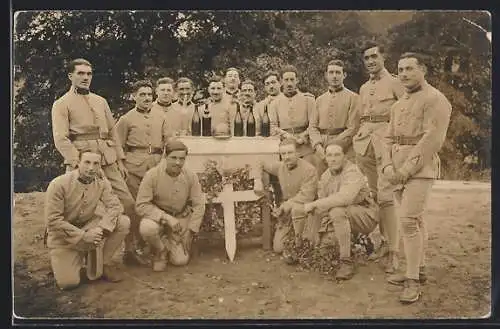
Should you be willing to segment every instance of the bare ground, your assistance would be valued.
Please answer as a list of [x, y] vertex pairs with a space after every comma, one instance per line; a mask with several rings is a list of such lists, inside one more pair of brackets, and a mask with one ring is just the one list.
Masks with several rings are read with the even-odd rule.
[[150, 269], [124, 267], [125, 281], [113, 284], [101, 281], [85, 284], [73, 291], [63, 292], [58, 290], [51, 275], [48, 250], [43, 247], [43, 193], [15, 194], [13, 226], [14, 311], [17, 316], [32, 318], [38, 317], [59, 318], [139, 318], [143, 319], [192, 318], [407, 318], [466, 318], [487, 316], [490, 312], [491, 276], [490, 271], [491, 247], [491, 192], [488, 184], [444, 183], [436, 184], [426, 216], [429, 229], [428, 266], [429, 280], [423, 287], [423, 295], [420, 302], [410, 305], [401, 305], [397, 299], [402, 288], [385, 283], [385, 275], [377, 263], [358, 263], [357, 273], [351, 281], [338, 283], [319, 273], [305, 271], [283, 264], [279, 257], [254, 245], [248, 244], [240, 246], [234, 263], [229, 263], [225, 255], [222, 240], [201, 240], [199, 254], [188, 266], [181, 268], [170, 267], [166, 273], [153, 273]]

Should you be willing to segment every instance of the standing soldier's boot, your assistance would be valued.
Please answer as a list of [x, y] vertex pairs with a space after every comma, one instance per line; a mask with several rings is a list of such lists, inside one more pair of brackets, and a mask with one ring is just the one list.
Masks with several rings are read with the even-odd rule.
[[400, 296], [400, 302], [406, 304], [415, 302], [419, 299], [421, 294], [420, 283], [418, 280], [410, 279], [406, 279], [404, 283], [404, 289], [401, 295]]
[[352, 278], [354, 274], [354, 265], [352, 259], [353, 258], [345, 258], [340, 260], [341, 264], [339, 269], [336, 274], [336, 279], [339, 280], [348, 280]]
[[[406, 276], [402, 273], [396, 273], [387, 277], [387, 282], [391, 284], [396, 285], [403, 286], [406, 279]], [[419, 274], [419, 281], [422, 285], [423, 284], [427, 281], [427, 277], [425, 267], [420, 267]]]

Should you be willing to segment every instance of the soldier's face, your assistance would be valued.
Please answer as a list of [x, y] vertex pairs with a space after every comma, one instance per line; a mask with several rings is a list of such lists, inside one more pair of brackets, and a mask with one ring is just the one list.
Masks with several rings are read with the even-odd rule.
[[158, 85], [156, 89], [157, 99], [159, 102], [167, 104], [171, 103], [174, 97], [174, 88], [172, 84], [168, 83], [164, 84], [162, 84]]
[[190, 82], [182, 82], [178, 84], [177, 89], [178, 96], [181, 101], [185, 102], [190, 99], [191, 99], [193, 93], [193, 89]]
[[95, 178], [101, 167], [101, 155], [96, 153], [90, 152], [86, 152], [81, 155], [80, 161], [78, 167], [80, 174], [83, 178]]
[[225, 86], [229, 89], [234, 90], [232, 89], [237, 89], [240, 83], [239, 73], [233, 70], [231, 70], [227, 72], [224, 79]]
[[223, 91], [223, 83], [221, 82], [211, 82], [208, 87], [208, 91], [211, 98], [215, 101], [219, 101], [222, 99]]
[[420, 84], [424, 81], [425, 77], [425, 71], [426, 71], [424, 66], [419, 64], [417, 58], [404, 58], [399, 60], [398, 65], [398, 76], [403, 86], [408, 89], [412, 89]]
[[181, 171], [184, 165], [186, 158], [186, 152], [181, 150], [177, 151], [173, 151], [166, 156], [166, 170], [171, 174], [178, 175]]
[[344, 152], [343, 152], [342, 148], [338, 145], [330, 145], [326, 148], [325, 153], [325, 157], [329, 168], [336, 171], [342, 168], [344, 164], [345, 158]]
[[363, 60], [366, 68], [369, 73], [378, 73], [384, 66], [384, 58], [383, 56], [380, 52], [378, 47], [368, 48], [364, 53]]
[[266, 78], [264, 82], [264, 84], [265, 90], [267, 94], [272, 96], [276, 96], [280, 91], [281, 86], [277, 76], [271, 76], [267, 78]]
[[333, 65], [328, 65], [326, 73], [326, 78], [328, 82], [329, 86], [334, 87], [342, 86], [346, 75], [343, 70], [343, 66]]
[[140, 87], [133, 95], [134, 101], [135, 99], [136, 107], [137, 107], [141, 109], [149, 109], [152, 105], [153, 97], [153, 93], [152, 88], [148, 87]]
[[89, 89], [90, 87], [91, 82], [92, 78], [92, 69], [90, 66], [86, 65], [76, 65], [74, 71], [68, 74], [68, 78], [69, 78], [72, 84], [72, 86], [79, 88]]
[[289, 144], [288, 145], [284, 145], [280, 146], [279, 151], [281, 157], [283, 162], [284, 162], [288, 169], [292, 169], [297, 165], [298, 157], [298, 156], [295, 145]]
[[285, 72], [284, 74], [283, 72], [282, 80], [284, 91], [290, 93], [296, 91], [297, 87], [298, 80], [296, 75], [295, 72]]
[[240, 91], [241, 99], [244, 101], [249, 101], [253, 102], [255, 99], [255, 89], [253, 85], [251, 84], [243, 84], [241, 88], [241, 93]]

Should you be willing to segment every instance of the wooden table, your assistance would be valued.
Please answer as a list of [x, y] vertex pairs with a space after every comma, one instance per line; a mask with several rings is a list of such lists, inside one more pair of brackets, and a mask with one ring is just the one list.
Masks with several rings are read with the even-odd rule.
[[[189, 152], [186, 161], [185, 166], [197, 173], [202, 173], [205, 169], [205, 163], [210, 160], [215, 161], [218, 169], [222, 171], [250, 166], [250, 178], [254, 178], [260, 177], [257, 166], [259, 161], [279, 161], [279, 138], [267, 137], [233, 137], [226, 139], [219, 139], [212, 137], [185, 136], [179, 138], [188, 148]], [[235, 210], [234, 203], [240, 201], [257, 201], [260, 197], [255, 194], [253, 190], [241, 191], [233, 191], [233, 184], [227, 184], [219, 195], [212, 202], [221, 204], [224, 210], [224, 232], [226, 252], [231, 262], [233, 261], [235, 256], [237, 247], [236, 238], [236, 233]], [[271, 220], [269, 203], [264, 203], [261, 214], [263, 226], [262, 244], [264, 249], [271, 249]]]

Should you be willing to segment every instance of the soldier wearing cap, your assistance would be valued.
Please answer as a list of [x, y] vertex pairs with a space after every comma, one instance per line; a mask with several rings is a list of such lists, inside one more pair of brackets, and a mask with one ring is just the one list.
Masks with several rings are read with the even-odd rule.
[[[304, 160], [299, 158], [295, 139], [286, 139], [280, 142], [279, 150], [282, 161], [273, 163], [260, 162], [261, 173], [268, 173], [277, 176], [282, 189], [284, 202], [274, 211], [274, 216], [278, 218], [278, 221], [273, 241], [273, 250], [277, 253], [283, 253], [286, 263], [292, 263], [297, 261], [291, 258], [291, 254], [289, 250], [285, 250], [286, 241], [293, 238], [298, 239], [302, 233], [306, 218], [306, 214], [304, 211], [304, 204], [312, 202], [316, 197], [318, 178], [316, 170], [311, 164]], [[254, 188], [257, 194], [262, 192], [264, 184], [261, 180], [257, 180]]]
[[340, 266], [335, 277], [340, 280], [349, 280], [354, 274], [354, 264], [351, 255], [351, 241], [352, 233], [358, 233], [369, 234], [375, 229], [378, 223], [378, 207], [371, 194], [366, 178], [355, 164], [348, 160], [343, 148], [349, 147], [344, 144], [339, 145], [334, 143], [327, 146], [325, 156], [329, 167], [322, 175], [318, 184], [318, 200], [304, 204], [304, 212], [314, 214], [308, 220], [319, 220], [318, 242], [323, 245], [334, 244], [336, 240], [339, 244], [340, 260]]
[[417, 53], [406, 53], [400, 56], [398, 64], [398, 76], [405, 89], [405, 93], [391, 108], [389, 125], [385, 138], [385, 151], [383, 159], [382, 172], [396, 187], [395, 197], [399, 207], [398, 211], [402, 232], [406, 262], [406, 275], [395, 274], [388, 277], [388, 282], [399, 285], [404, 285], [404, 289], [399, 300], [404, 303], [411, 303], [417, 301], [421, 295], [420, 282], [425, 281], [425, 249], [427, 242], [427, 231], [423, 214], [435, 179], [439, 178], [440, 172], [440, 161], [437, 154], [442, 147], [445, 140], [452, 109], [450, 102], [440, 91], [428, 84], [425, 78], [427, 71], [425, 57]]
[[239, 101], [240, 91], [239, 86], [240, 88], [240, 77], [239, 70], [233, 67], [231, 67], [226, 70], [223, 81], [225, 90], [223, 96], [223, 100], [230, 103], [234, 103]]
[[[142, 236], [154, 249], [153, 271], [164, 271], [169, 260], [172, 265], [184, 265], [188, 263], [189, 259], [191, 243], [194, 235], [199, 231], [205, 210], [205, 200], [198, 177], [195, 173], [183, 167], [188, 151], [187, 147], [181, 142], [176, 140], [171, 140], [166, 145], [164, 158], [159, 165], [147, 172], [140, 186], [136, 204], [137, 213], [142, 217], [140, 231]], [[166, 246], [162, 241], [162, 237], [166, 237]]]
[[195, 109], [195, 105], [192, 100], [194, 92], [194, 89], [192, 80], [186, 77], [180, 77], [175, 83], [175, 90], [178, 97], [178, 101], [173, 104], [174, 109], [173, 110], [178, 113], [177, 120], [179, 120], [179, 125], [178, 129], [175, 133], [175, 135], [182, 136], [191, 135], [191, 125], [192, 119]]
[[288, 65], [282, 69], [281, 75], [283, 90], [283, 94], [277, 96], [275, 100], [271, 103], [269, 112], [271, 124], [271, 134], [280, 136], [283, 139], [295, 139], [297, 143], [297, 151], [300, 157], [312, 164], [318, 169], [321, 165], [322, 160], [315, 154], [310, 142], [309, 135], [310, 129], [314, 116], [315, 100], [313, 95], [309, 96], [299, 91], [297, 87], [298, 81], [298, 74], [297, 70], [294, 66]]
[[47, 228], [47, 245], [50, 250], [50, 259], [56, 282], [61, 289], [71, 289], [80, 285], [81, 277], [80, 271], [84, 264], [84, 258], [88, 252], [97, 248], [102, 252], [103, 262], [102, 278], [112, 282], [117, 282], [123, 279], [115, 267], [111, 266], [111, 259], [113, 255], [121, 245], [129, 230], [129, 218], [123, 214], [123, 207], [116, 195], [112, 191], [110, 183], [101, 173], [101, 153], [90, 148], [82, 148], [79, 154], [77, 169], [71, 170], [51, 181], [47, 189], [45, 205], [45, 217]]
[[[343, 81], [346, 77], [344, 61], [339, 60], [332, 60], [327, 65], [325, 76], [329, 86], [329, 90], [317, 98], [312, 127], [310, 133], [311, 142], [312, 146], [320, 157], [324, 158], [325, 148], [328, 144], [335, 143], [343, 146], [347, 152], [346, 156], [352, 161], [354, 160], [354, 152], [352, 148], [352, 138], [356, 132], [358, 125], [359, 117], [357, 113], [358, 107], [358, 95], [354, 92], [344, 87]], [[326, 170], [326, 166], [323, 166], [322, 171]]]
[[[75, 59], [68, 64], [68, 76], [72, 84], [70, 90], [60, 98], [55, 101], [52, 108], [52, 127], [55, 146], [62, 155], [68, 171], [74, 170], [79, 164], [79, 152], [85, 148], [89, 148], [95, 152], [101, 154], [101, 168], [112, 187], [113, 191], [119, 198], [124, 208], [125, 214], [131, 219], [135, 217], [134, 200], [126, 184], [127, 170], [123, 162], [125, 155], [116, 133], [115, 122], [106, 99], [89, 91], [92, 79], [92, 64], [84, 59]], [[130, 257], [137, 258], [132, 246], [128, 245]]]
[[393, 196], [394, 186], [380, 173], [383, 149], [383, 137], [388, 125], [390, 114], [390, 107], [403, 95], [403, 88], [400, 82], [388, 72], [384, 66], [384, 50], [382, 46], [375, 43], [369, 43], [363, 50], [363, 61], [370, 75], [370, 79], [360, 87], [360, 106], [359, 110], [360, 120], [360, 127], [357, 133], [353, 138], [353, 147], [356, 154], [356, 163], [364, 175], [368, 178], [368, 182], [375, 195], [380, 208], [380, 216], [379, 229], [382, 236], [382, 242], [377, 252], [372, 255], [370, 259], [382, 258], [386, 273], [394, 273], [398, 266], [397, 256], [399, 248], [398, 221], [395, 214]]

